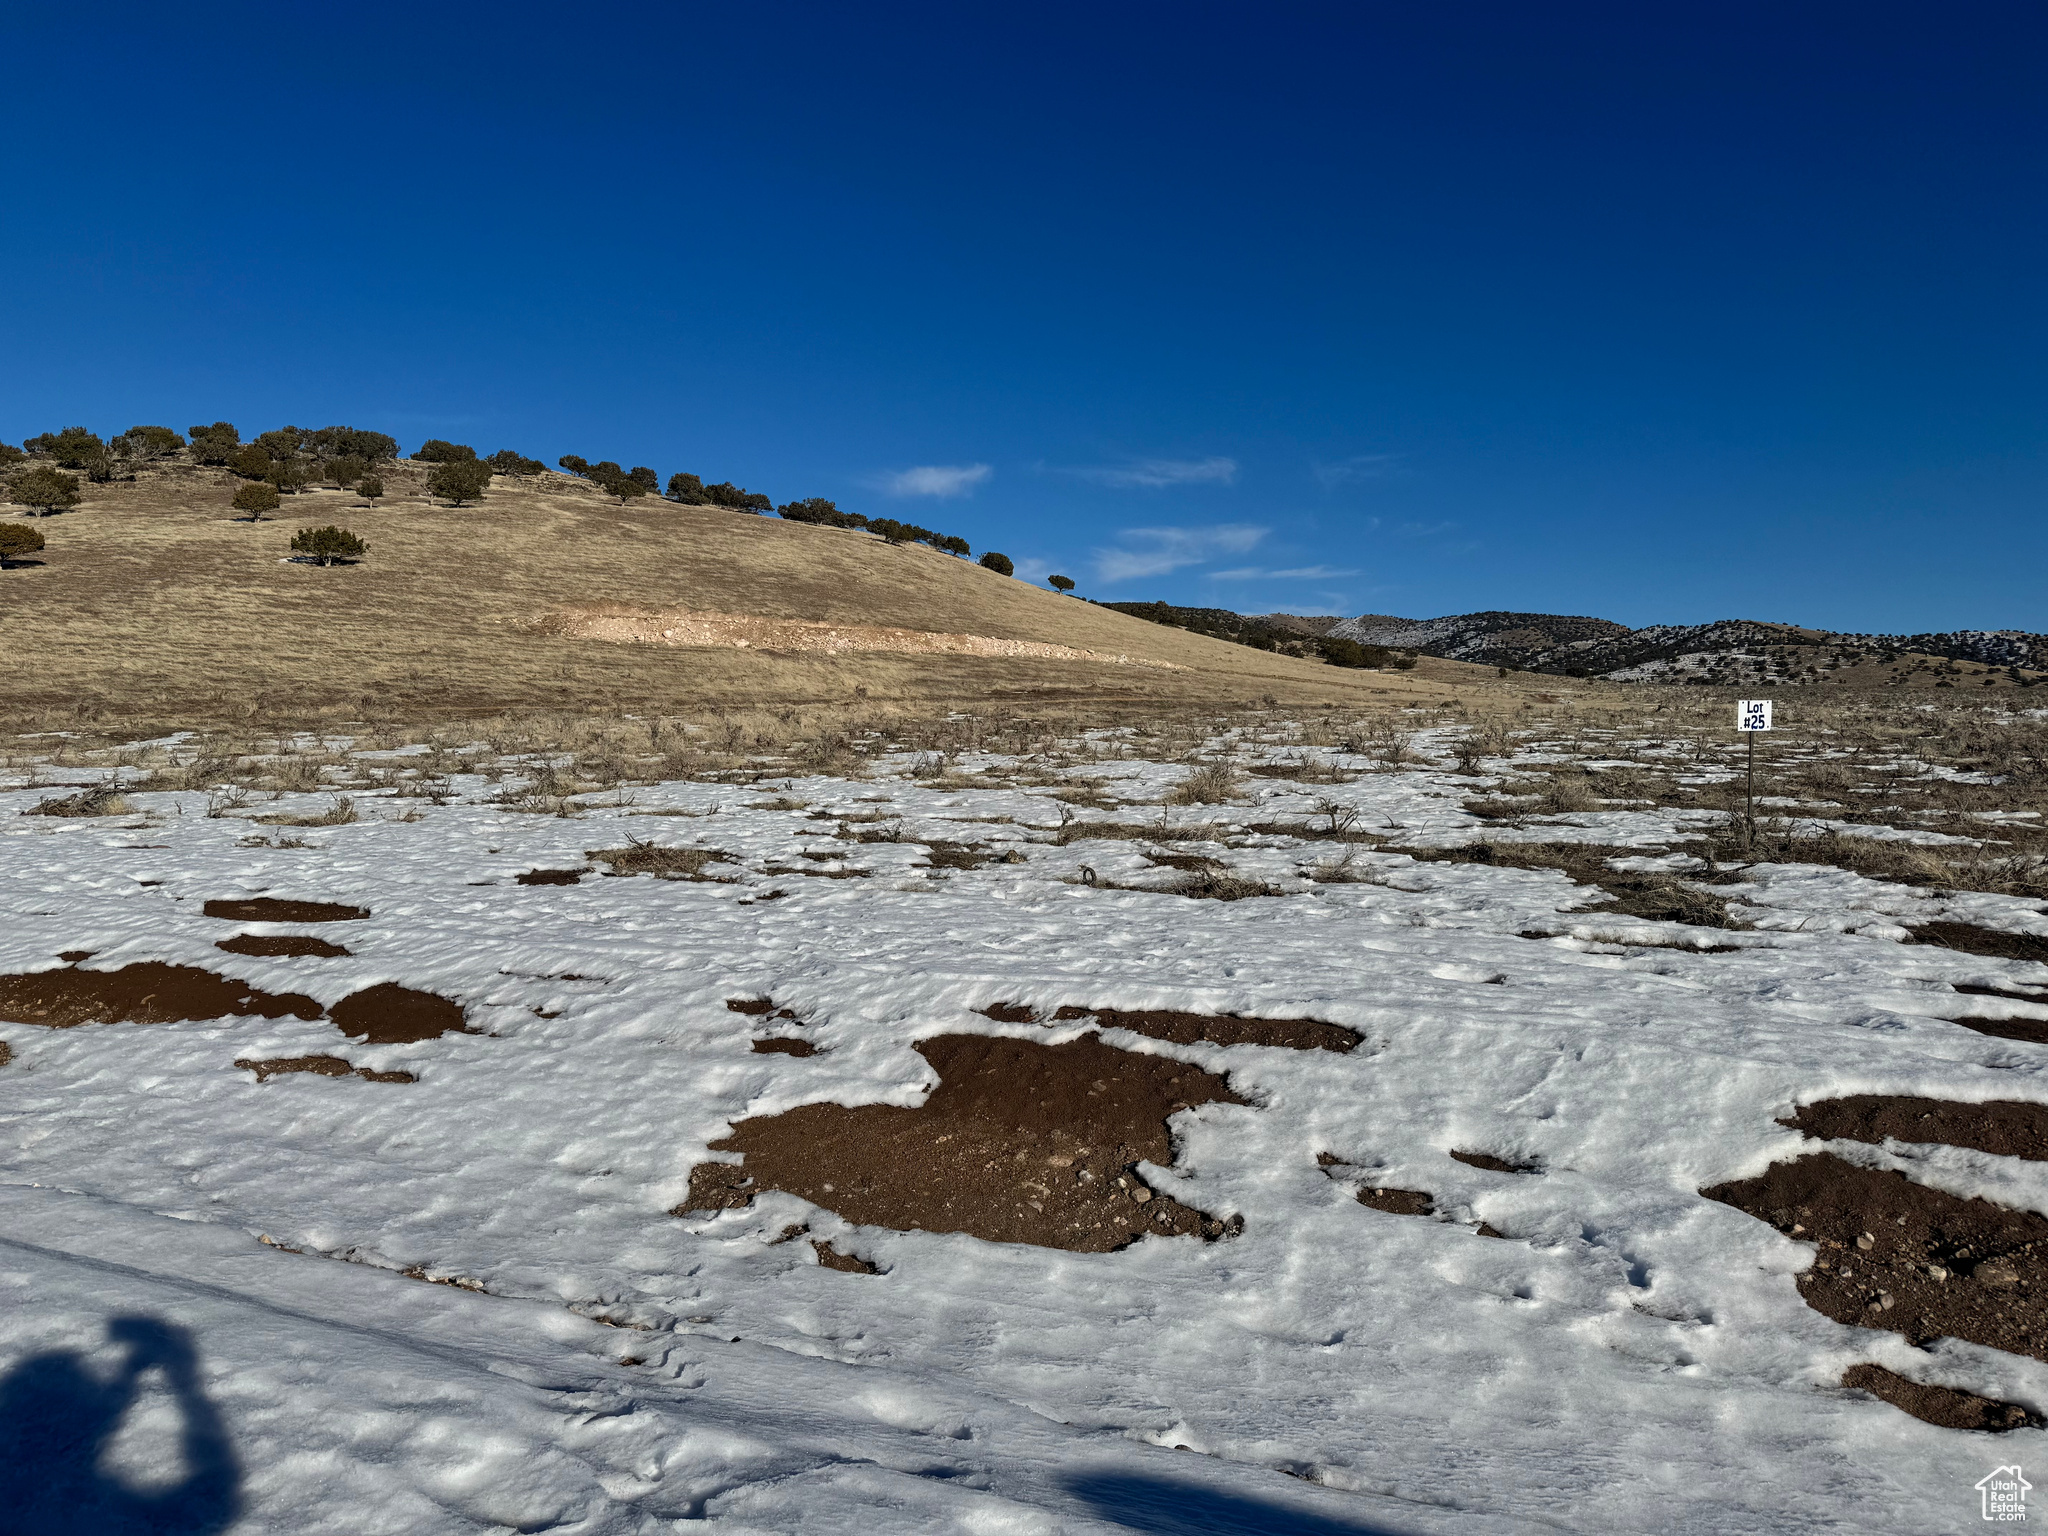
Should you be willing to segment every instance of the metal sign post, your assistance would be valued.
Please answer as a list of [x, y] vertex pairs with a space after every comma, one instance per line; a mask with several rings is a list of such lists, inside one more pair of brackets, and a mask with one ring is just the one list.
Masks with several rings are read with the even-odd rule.
[[1739, 700], [1737, 708], [1737, 731], [1748, 736], [1748, 760], [1745, 825], [1745, 854], [1753, 853], [1754, 837], [1755, 764], [1756, 734], [1773, 729], [1773, 708], [1771, 700]]

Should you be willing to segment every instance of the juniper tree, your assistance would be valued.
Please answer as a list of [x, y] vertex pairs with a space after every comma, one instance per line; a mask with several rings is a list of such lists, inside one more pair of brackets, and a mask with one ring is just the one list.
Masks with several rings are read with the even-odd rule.
[[359, 559], [368, 552], [365, 542], [348, 530], [332, 525], [326, 527], [301, 529], [292, 539], [290, 547], [296, 553], [310, 556], [322, 567], [341, 561]]
[[670, 476], [664, 496], [668, 499], [684, 505], [711, 505], [711, 499], [700, 477], [694, 474], [679, 472]]
[[1063, 575], [1050, 575], [1047, 579], [1049, 585], [1061, 593], [1069, 593], [1075, 588], [1075, 581]]
[[356, 485], [357, 494], [364, 498], [366, 505], [385, 495], [382, 479], [376, 476], [370, 475], [360, 479]]
[[1009, 577], [1014, 575], [1014, 563], [1006, 555], [993, 551], [982, 554], [979, 564], [983, 567], [991, 570], [1002, 576]]
[[129, 445], [129, 452], [132, 457], [150, 460], [166, 457], [186, 446], [186, 439], [175, 431], [164, 426], [133, 426], [123, 435]]
[[648, 466], [637, 466], [628, 473], [627, 478], [642, 487], [642, 494], [652, 494], [659, 490], [660, 483], [656, 471]]
[[210, 426], [194, 425], [188, 429], [191, 450], [196, 463], [215, 465], [229, 463], [240, 448], [240, 436], [236, 427], [226, 421], [218, 421]]
[[95, 434], [83, 427], [69, 427], [56, 434], [46, 433], [27, 439], [23, 445], [30, 454], [49, 457], [60, 467], [68, 469], [88, 468], [93, 461], [108, 458], [106, 444]]
[[0, 525], [0, 568], [9, 562], [44, 549], [46, 541], [43, 532], [39, 529], [15, 523]]
[[6, 466], [22, 462], [27, 456], [21, 448], [0, 441], [0, 466]]
[[344, 455], [329, 460], [324, 466], [325, 476], [342, 489], [350, 489], [366, 474], [367, 466], [361, 458], [351, 455]]
[[417, 462], [444, 463], [476, 461], [478, 457], [474, 448], [437, 439], [431, 439], [421, 445], [412, 456]]
[[10, 486], [10, 501], [27, 508], [37, 515], [45, 516], [77, 506], [79, 502], [79, 481], [76, 477], [46, 465], [37, 465], [18, 475]]
[[279, 505], [279, 492], [276, 486], [265, 480], [251, 480], [239, 487], [232, 499], [232, 504], [235, 509], [248, 515], [248, 519], [253, 522], [261, 521], [264, 513], [276, 510]]
[[458, 506], [481, 497], [488, 486], [492, 472], [488, 465], [472, 457], [467, 459], [452, 459], [439, 462], [427, 476], [426, 486], [430, 494], [442, 496]]

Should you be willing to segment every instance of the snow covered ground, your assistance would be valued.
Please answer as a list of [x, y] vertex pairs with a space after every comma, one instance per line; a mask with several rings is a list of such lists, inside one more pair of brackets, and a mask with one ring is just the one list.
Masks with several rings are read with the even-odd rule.
[[[1986, 1348], [1843, 1327], [1804, 1305], [1793, 1282], [1811, 1251], [1697, 1190], [1797, 1153], [1802, 1138], [1774, 1122], [1799, 1102], [1854, 1091], [2042, 1101], [2048, 1049], [1956, 1028], [1952, 981], [2006, 986], [2043, 968], [1900, 942], [1908, 918], [2048, 934], [2038, 902], [1911, 890], [1812, 865], [1765, 867], [1728, 893], [1755, 926], [1730, 933], [1574, 910], [1600, 898], [1557, 873], [1356, 852], [1349, 883], [1304, 877], [1344, 848], [1242, 828], [1357, 809], [1358, 825], [1420, 847], [1507, 836], [1661, 848], [1708, 813], [1594, 810], [1505, 834], [1461, 808], [1476, 781], [1439, 764], [1314, 785], [1253, 778], [1235, 805], [1159, 807], [1185, 767], [1131, 760], [1094, 765], [1117, 819], [1214, 824], [1214, 841], [1172, 841], [1284, 893], [1226, 903], [1114, 886], [1166, 882], [1137, 839], [1054, 841], [1068, 808], [1039, 788], [943, 788], [1014, 765], [970, 756], [935, 785], [899, 756], [868, 778], [643, 786], [558, 818], [509, 810], [483, 777], [456, 776], [444, 804], [359, 796], [353, 825], [255, 827], [253, 814], [322, 810], [329, 795], [290, 796], [210, 818], [205, 792], [130, 795], [135, 815], [82, 820], [14, 815], [58, 790], [0, 788], [0, 973], [173, 961], [321, 1002], [389, 981], [459, 999], [478, 1033], [373, 1047], [296, 1017], [0, 1030], [0, 1448], [0, 1531], [55, 1531], [89, 1508], [100, 1530], [343, 1532], [957, 1531], [978, 1533], [1952, 1530], [1977, 1519], [1976, 1480], [2037, 1442], [1938, 1429], [1836, 1384], [1855, 1361], [2048, 1409], [2048, 1365]], [[1177, 1115], [1175, 1166], [1145, 1170], [1151, 1185], [1244, 1229], [1223, 1241], [1151, 1238], [1103, 1255], [863, 1227], [774, 1191], [746, 1209], [676, 1217], [692, 1169], [734, 1121], [824, 1100], [916, 1106], [934, 1082], [916, 1040], [963, 1031], [1064, 1041], [1092, 1025], [998, 1024], [975, 1011], [997, 1002], [1316, 1017], [1365, 1035], [1354, 1053], [1173, 1044], [1112, 1030], [1106, 1042], [1223, 1072], [1243, 1099]], [[1939, 1188], [2048, 1211], [2043, 1166], [1941, 1147], [1833, 1148]], [[589, 875], [573, 886], [514, 883], [633, 839], [719, 850], [703, 882]], [[205, 918], [205, 900], [262, 895], [366, 906], [370, 919], [313, 927]], [[732, 996], [768, 996], [797, 1013], [816, 1056], [758, 1055]], [[259, 1082], [234, 1060], [313, 1054], [417, 1077], [411, 1084], [294, 1074]], [[215, 941], [241, 933], [319, 932], [347, 958], [224, 956]], [[1352, 1198], [1359, 1182], [1433, 1192], [1440, 1220], [1383, 1214]], [[779, 1234], [796, 1222], [881, 1271], [845, 1274]], [[1020, 854], [973, 869], [926, 868], [932, 838]], [[846, 818], [901, 820], [904, 842], [835, 841]], [[1454, 1148], [1539, 1166], [1513, 1176], [1451, 1160]], [[2048, 1007], [1973, 997], [1971, 1011], [2048, 1017]]]

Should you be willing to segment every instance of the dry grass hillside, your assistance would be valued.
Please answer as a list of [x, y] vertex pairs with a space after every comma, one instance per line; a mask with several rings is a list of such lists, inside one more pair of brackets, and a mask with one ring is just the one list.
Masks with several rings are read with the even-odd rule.
[[[929, 708], [963, 702], [1225, 705], [1260, 702], [1357, 706], [1444, 701], [1497, 686], [1491, 670], [1433, 661], [1410, 673], [1348, 671], [1198, 637], [1044, 591], [919, 546], [892, 547], [873, 536], [648, 499], [622, 506], [587, 483], [554, 473], [523, 484], [499, 478], [482, 502], [455, 509], [426, 497], [423, 466], [404, 464], [385, 477], [389, 495], [372, 510], [352, 493], [326, 489], [288, 498], [274, 519], [252, 525], [228, 506], [236, 482], [223, 471], [178, 465], [89, 491], [81, 507], [41, 522], [49, 543], [39, 562], [0, 571], [10, 652], [35, 662], [14, 672], [7, 707], [16, 728], [71, 718], [191, 723], [335, 718], [442, 719], [465, 714], [597, 709], [662, 713], [799, 705]], [[952, 654], [816, 648], [790, 625], [681, 629], [682, 641], [643, 643], [585, 633], [654, 636], [704, 612], [1027, 643], [963, 647], [984, 652], [1052, 647], [1091, 655]], [[288, 558], [292, 530], [332, 522], [352, 528], [370, 547], [362, 563], [323, 568]]]

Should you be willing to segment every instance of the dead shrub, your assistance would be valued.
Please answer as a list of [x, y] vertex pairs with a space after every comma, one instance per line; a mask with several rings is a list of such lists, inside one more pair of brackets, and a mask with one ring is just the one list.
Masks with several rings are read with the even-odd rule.
[[1241, 780], [1240, 772], [1231, 764], [1213, 763], [1194, 768], [1167, 796], [1167, 803], [1180, 805], [1228, 803], [1237, 793]]
[[714, 877], [702, 875], [703, 868], [712, 863], [737, 863], [735, 856], [721, 850], [701, 847], [672, 847], [636, 840], [621, 848], [586, 850], [586, 858], [609, 865], [609, 873], [618, 876], [646, 874], [666, 879], [701, 881], [713, 881]]
[[132, 814], [134, 808], [124, 797], [117, 783], [93, 787], [70, 796], [45, 799], [20, 814], [51, 817], [100, 817]]

